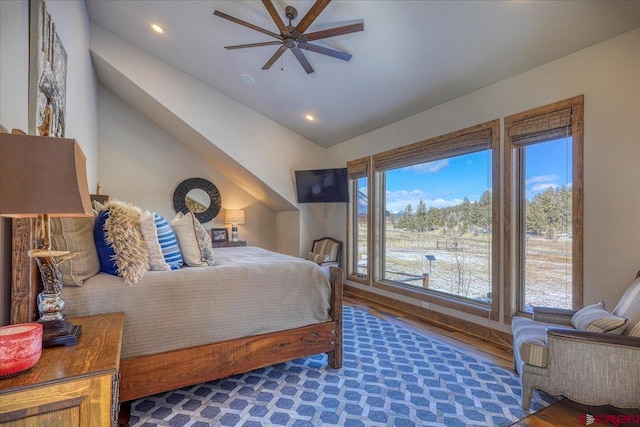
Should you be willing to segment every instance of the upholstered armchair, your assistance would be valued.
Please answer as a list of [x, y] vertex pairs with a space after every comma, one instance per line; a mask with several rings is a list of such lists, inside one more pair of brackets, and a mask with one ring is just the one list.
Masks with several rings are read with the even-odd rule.
[[602, 303], [587, 307], [579, 311], [534, 307], [533, 318], [515, 317], [512, 322], [514, 365], [522, 380], [522, 406], [524, 410], [529, 410], [532, 395], [534, 388], [565, 397], [580, 403], [594, 406], [608, 404], [623, 408], [640, 408], [640, 271], [612, 312], [607, 312]]
[[330, 237], [325, 237], [314, 241], [313, 240], [312, 248], [308, 255], [308, 260], [318, 263], [327, 276], [329, 277], [330, 266], [340, 267], [342, 246], [342, 242]]

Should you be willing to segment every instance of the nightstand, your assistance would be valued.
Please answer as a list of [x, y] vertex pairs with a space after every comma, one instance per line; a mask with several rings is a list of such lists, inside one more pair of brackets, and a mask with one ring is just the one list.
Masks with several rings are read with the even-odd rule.
[[229, 241], [225, 242], [219, 241], [213, 241], [212, 243], [212, 247], [215, 248], [233, 247], [237, 247], [246, 246], [248, 242], [244, 241], [235, 241], [237, 242]]
[[83, 326], [77, 345], [46, 348], [42, 352], [41, 358], [33, 368], [14, 377], [0, 380], [0, 424], [10, 426], [108, 426], [117, 425], [118, 417], [118, 406], [119, 366], [124, 317], [122, 312], [68, 319], [74, 324]]

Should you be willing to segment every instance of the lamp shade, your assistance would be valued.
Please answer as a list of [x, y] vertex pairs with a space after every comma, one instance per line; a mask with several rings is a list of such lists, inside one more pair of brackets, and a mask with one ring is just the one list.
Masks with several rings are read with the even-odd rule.
[[0, 216], [23, 218], [35, 217], [39, 214], [48, 214], [55, 217], [84, 216], [92, 213], [86, 173], [86, 159], [78, 143], [73, 139], [0, 133]]
[[244, 210], [233, 210], [227, 209], [225, 215], [225, 223], [242, 224], [246, 223], [245, 222], [245, 214]]

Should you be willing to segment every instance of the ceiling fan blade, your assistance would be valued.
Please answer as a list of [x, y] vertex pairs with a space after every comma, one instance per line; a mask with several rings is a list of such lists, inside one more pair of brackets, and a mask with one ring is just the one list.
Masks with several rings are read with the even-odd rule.
[[352, 58], [351, 54], [341, 51], [336, 50], [313, 44], [307, 43], [299, 43], [298, 46], [301, 49], [303, 49], [317, 53], [333, 57], [344, 61], [348, 61]]
[[237, 18], [231, 16], [219, 11], [215, 10], [214, 15], [228, 20], [254, 30], [265, 34], [278, 39], [282, 40], [283, 38], [282, 36], [257, 26], [241, 20]]
[[290, 35], [287, 27], [282, 20], [271, 0], [261, 0], [276, 25], [284, 37], [289, 37]]
[[287, 49], [287, 47], [283, 45], [275, 52], [275, 53], [267, 62], [262, 68], [262, 70], [268, 70]]
[[237, 45], [225, 46], [224, 48], [229, 50], [234, 49], [238, 49], [256, 47], [267, 46], [276, 45], [280, 45], [283, 43], [279, 41], [271, 41], [269, 42], [264, 42], [247, 44]]
[[309, 41], [317, 40], [337, 36], [357, 32], [364, 30], [364, 22], [352, 24], [331, 28], [310, 33], [306, 34], [305, 35]]
[[308, 74], [310, 74], [314, 72], [314, 71], [303, 52], [297, 47], [291, 49], [291, 50], [302, 66], [307, 73]]
[[298, 24], [296, 27], [297, 31], [302, 34], [313, 22], [330, 2], [332, 0], [316, 0], [316, 1], [307, 13]]

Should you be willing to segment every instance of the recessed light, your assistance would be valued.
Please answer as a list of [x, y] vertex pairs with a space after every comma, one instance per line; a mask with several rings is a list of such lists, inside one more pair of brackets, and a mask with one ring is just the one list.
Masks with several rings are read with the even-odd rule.
[[304, 118], [305, 117], [308, 121], [314, 121], [316, 120], [315, 116], [314, 116], [311, 114], [305, 114]]
[[241, 74], [240, 73], [240, 78], [243, 83], [248, 84], [255, 84], [255, 80], [252, 76], [245, 73]]
[[150, 25], [152, 29], [156, 32], [160, 34], [164, 34], [164, 32], [163, 28], [158, 25], [154, 23], [151, 23]]

